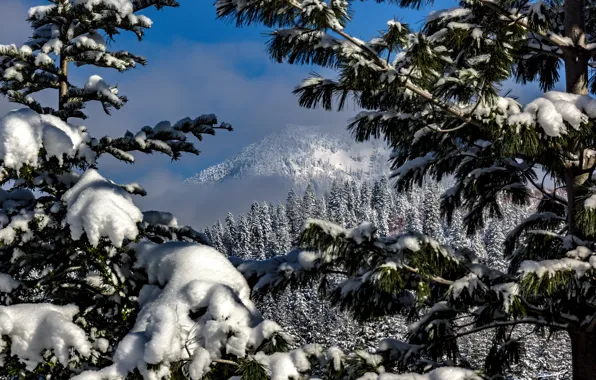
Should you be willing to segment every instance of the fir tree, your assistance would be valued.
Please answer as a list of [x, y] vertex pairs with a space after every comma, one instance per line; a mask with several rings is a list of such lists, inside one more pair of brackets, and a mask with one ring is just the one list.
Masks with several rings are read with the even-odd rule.
[[[311, 223], [302, 234], [301, 246], [315, 248], [320, 259], [314, 267], [306, 264], [304, 277], [324, 279], [332, 267], [349, 274], [329, 296], [361, 319], [428, 306], [427, 312], [409, 332], [410, 345], [386, 341], [375, 365], [356, 364], [350, 356], [350, 371], [359, 370], [373, 380], [390, 368], [396, 371], [417, 371], [449, 364], [469, 365], [458, 354], [458, 337], [493, 331], [493, 341], [481, 367], [487, 377], [505, 375], [522, 356], [524, 339], [516, 334], [522, 324], [567, 333], [573, 347], [573, 379], [594, 380], [596, 372], [596, 309], [591, 301], [596, 288], [591, 279], [596, 272], [590, 259], [596, 246], [596, 205], [592, 175], [596, 168], [595, 100], [588, 94], [596, 92], [593, 67], [594, 2], [581, 0], [544, 1], [464, 0], [458, 8], [432, 13], [418, 31], [393, 19], [369, 42], [349, 34], [353, 2], [315, 0], [311, 2], [245, 2], [217, 0], [218, 16], [234, 19], [240, 26], [255, 22], [278, 29], [271, 32], [268, 50], [274, 60], [296, 64], [311, 64], [338, 71], [335, 79], [313, 74], [294, 89], [304, 107], [343, 108], [350, 97], [363, 109], [348, 125], [359, 142], [381, 136], [395, 149], [391, 161], [398, 191], [406, 191], [426, 181], [451, 177], [454, 185], [442, 195], [441, 212], [452, 223], [454, 213], [463, 212], [462, 223], [469, 236], [483, 228], [487, 220], [502, 218], [501, 197], [519, 207], [528, 204], [536, 192], [542, 197], [533, 214], [517, 225], [507, 236], [502, 251], [510, 259], [508, 273], [478, 265], [468, 251], [442, 247], [420, 234], [397, 236], [393, 246], [390, 239], [375, 239], [368, 224], [349, 232], [322, 222]], [[523, 84], [535, 81], [545, 93], [525, 106], [500, 91], [510, 77]], [[450, 379], [478, 378], [474, 372], [451, 368]], [[433, 1], [407, 0], [394, 2], [398, 7], [418, 7]], [[544, 187], [546, 174], [563, 193]], [[554, 91], [563, 74], [565, 91]], [[442, 377], [441, 367], [429, 378]], [[472, 324], [460, 324], [461, 318], [470, 318]], [[294, 270], [292, 279], [302, 275]]]

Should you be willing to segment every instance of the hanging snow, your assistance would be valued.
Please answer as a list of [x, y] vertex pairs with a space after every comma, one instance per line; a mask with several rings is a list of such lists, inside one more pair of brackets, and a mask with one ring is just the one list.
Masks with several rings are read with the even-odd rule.
[[70, 225], [71, 235], [74, 240], [79, 240], [84, 232], [92, 245], [96, 246], [101, 237], [108, 237], [115, 246], [120, 247], [125, 239], [134, 240], [138, 234], [137, 223], [143, 221], [143, 216], [141, 212], [133, 203], [130, 195], [126, 190], [102, 177], [96, 170], [88, 169], [80, 178], [76, 184], [64, 194], [62, 199], [67, 205], [67, 216], [66, 221]]
[[45, 149], [47, 157], [56, 157], [61, 165], [65, 156], [74, 157], [79, 150], [87, 152], [88, 147], [84, 142], [89, 138], [84, 128], [76, 128], [51, 115], [41, 115], [30, 109], [24, 108], [12, 111], [0, 119], [0, 159], [5, 167], [19, 170], [23, 165], [38, 166], [38, 157], [41, 147]]
[[[249, 298], [249, 288], [244, 278], [221, 253], [210, 247], [197, 244], [174, 242], [159, 244], [143, 242], [133, 246], [137, 256], [136, 266], [146, 269], [150, 284], [143, 287], [139, 296], [140, 310], [134, 328], [120, 343], [113, 358], [114, 364], [98, 371], [87, 371], [74, 378], [79, 380], [118, 379], [123, 378], [136, 367], [146, 379], [160, 379], [169, 376], [168, 364], [181, 360], [189, 360], [188, 369], [193, 380], [201, 379], [209, 369], [212, 361], [221, 358], [224, 353], [244, 357], [248, 348], [258, 347], [262, 342], [281, 330], [276, 323], [263, 319]], [[147, 369], [147, 364], [161, 363], [166, 370], [160, 370], [158, 374]], [[201, 316], [190, 316], [200, 310], [204, 310]]]

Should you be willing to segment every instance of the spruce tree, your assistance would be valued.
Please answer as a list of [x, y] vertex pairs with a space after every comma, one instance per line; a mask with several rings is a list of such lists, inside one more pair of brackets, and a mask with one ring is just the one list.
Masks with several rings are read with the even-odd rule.
[[[398, 191], [406, 191], [431, 179], [453, 178], [453, 186], [442, 195], [441, 212], [451, 222], [454, 213], [463, 211], [463, 225], [470, 236], [482, 228], [487, 220], [502, 218], [501, 196], [517, 206], [527, 205], [536, 192], [541, 198], [533, 213], [507, 234], [502, 253], [510, 259], [507, 273], [482, 266], [469, 249], [442, 246], [422, 234], [397, 235], [392, 246], [390, 239], [378, 239], [367, 224], [353, 230], [312, 220], [301, 236], [301, 245], [316, 250], [319, 260], [292, 276], [324, 279], [330, 269], [347, 272], [346, 280], [329, 293], [332, 299], [360, 319], [425, 307], [425, 315], [409, 330], [409, 345], [386, 340], [380, 347], [378, 361], [361, 365], [358, 376], [368, 372], [367, 379], [388, 378], [386, 371], [424, 371], [448, 364], [469, 365], [458, 354], [458, 337], [489, 331], [495, 334], [480, 371], [489, 377], [503, 375], [522, 356], [524, 336], [515, 335], [520, 325], [536, 326], [536, 330], [563, 331], [570, 337], [573, 355], [572, 376], [577, 380], [596, 378], [596, 308], [591, 300], [596, 292], [593, 252], [596, 247], [596, 198], [592, 176], [596, 167], [596, 100], [589, 95], [596, 92], [594, 65], [594, 1], [462, 0], [456, 9], [432, 12], [418, 30], [392, 19], [376, 37], [366, 42], [349, 33], [353, 2], [336, 1], [276, 2], [217, 0], [218, 16], [233, 19], [240, 25], [259, 23], [273, 28], [267, 48], [273, 60], [295, 64], [312, 64], [337, 71], [336, 79], [313, 74], [295, 89], [302, 107], [343, 108], [351, 98], [363, 109], [348, 125], [358, 141], [382, 136], [395, 150], [390, 162]], [[544, 93], [524, 106], [502, 90], [508, 79], [536, 83]], [[475, 371], [436, 368], [430, 378], [442, 377], [448, 369], [452, 379], [479, 378]], [[430, 0], [392, 0], [396, 7], [416, 7], [434, 3]], [[565, 193], [545, 188], [544, 175]], [[457, 322], [468, 317], [472, 324]], [[560, 83], [565, 91], [554, 91]]]

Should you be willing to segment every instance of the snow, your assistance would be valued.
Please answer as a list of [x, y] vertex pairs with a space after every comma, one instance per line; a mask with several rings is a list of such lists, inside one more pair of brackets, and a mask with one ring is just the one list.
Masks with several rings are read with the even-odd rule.
[[113, 104], [121, 105], [123, 101], [118, 98], [116, 89], [110, 88], [108, 84], [98, 75], [91, 75], [83, 88], [90, 93], [95, 93], [100, 96], [106, 98]]
[[467, 290], [469, 296], [473, 296], [474, 292], [479, 289], [483, 289], [487, 287], [480, 280], [476, 274], [471, 273], [457, 280], [451, 285], [449, 290], [453, 299], [459, 298], [463, 290]]
[[78, 307], [72, 305], [62, 306], [40, 303], [34, 304], [20, 304], [9, 306], [0, 306], [0, 336], [8, 336], [11, 340], [11, 354], [17, 356], [31, 370], [44, 361], [42, 354], [45, 349], [53, 349], [58, 361], [64, 366], [68, 365], [70, 355], [69, 351], [71, 347], [84, 357], [88, 357], [91, 353], [91, 344], [87, 339], [84, 331], [72, 322], [73, 317], [79, 312]]
[[389, 151], [384, 142], [377, 140], [357, 144], [347, 132], [331, 133], [324, 128], [316, 126], [292, 126], [285, 127], [283, 130], [267, 136], [260, 142], [247, 146], [231, 159], [210, 167], [190, 178], [184, 182], [209, 185], [223, 182], [232, 178], [270, 177], [291, 181], [295, 190], [303, 190], [311, 183], [315, 183], [318, 190], [327, 191], [333, 181], [376, 179], [389, 174], [387, 163]]
[[83, 50], [106, 51], [106, 44], [104, 39], [102, 35], [96, 31], [92, 31], [85, 35], [79, 36], [73, 39], [71, 43], [79, 49]]
[[260, 280], [252, 287], [256, 291], [263, 290], [276, 285], [284, 279], [293, 275], [299, 277], [301, 271], [310, 271], [314, 269], [321, 258], [320, 254], [308, 251], [304, 251], [296, 249], [283, 256], [274, 257], [268, 260], [254, 261], [250, 260], [241, 262], [238, 264], [237, 268], [247, 279], [255, 276]]
[[[210, 363], [226, 353], [244, 357], [248, 347], [256, 347], [275, 333], [281, 333], [280, 327], [272, 321], [264, 320], [249, 298], [250, 290], [244, 278], [223, 255], [212, 248], [204, 245], [176, 242], [157, 244], [143, 242], [132, 246], [136, 253], [137, 261], [135, 266], [144, 268], [148, 275], [149, 285], [144, 286], [139, 297], [140, 310], [133, 329], [120, 343], [113, 358], [114, 364], [101, 370], [84, 372], [74, 379], [89, 380], [123, 378], [137, 367], [146, 380], [161, 379], [169, 374], [168, 369], [157, 375], [147, 370], [146, 364], [161, 363], [163, 368], [176, 361], [190, 359], [189, 368], [193, 380], [201, 379], [209, 369]], [[206, 313], [194, 320], [190, 318], [190, 313], [206, 307]]]
[[130, 194], [119, 186], [105, 179], [95, 169], [88, 169], [79, 179], [77, 183], [63, 195], [62, 200], [66, 203], [67, 209], [66, 221], [70, 226], [71, 235], [74, 240], [79, 240], [84, 232], [91, 245], [97, 246], [101, 237], [108, 237], [116, 247], [121, 247], [124, 239], [134, 240], [138, 234], [137, 224], [143, 220], [142, 212], [133, 204]]
[[522, 276], [526, 276], [529, 274], [535, 274], [540, 278], [546, 275], [549, 277], [560, 271], [571, 271], [576, 273], [577, 278], [583, 277], [589, 270], [594, 269], [591, 264], [571, 258], [565, 258], [557, 260], [553, 260], [533, 261], [529, 260], [522, 262], [518, 271]]
[[567, 133], [567, 127], [565, 122], [575, 129], [579, 129], [583, 125], [587, 123], [589, 119], [596, 118], [596, 100], [588, 95], [577, 95], [564, 92], [552, 91], [546, 93], [541, 97], [534, 100], [527, 105], [521, 113], [509, 116], [508, 121], [509, 126], [517, 124], [534, 126], [537, 124], [543, 129], [545, 134], [551, 137], [558, 137]]
[[87, 148], [86, 143], [88, 136], [84, 129], [74, 127], [51, 115], [41, 115], [30, 109], [25, 108], [12, 111], [0, 119], [0, 159], [5, 167], [18, 170], [25, 165], [35, 167], [39, 166], [39, 152], [42, 147], [46, 150], [46, 157], [56, 157], [62, 166], [64, 156], [73, 157], [78, 153], [86, 152]]
[[376, 229], [372, 223], [368, 222], [362, 222], [360, 225], [354, 228], [348, 233], [348, 237], [354, 240], [358, 244], [362, 244], [362, 243], [371, 241], [374, 233]]
[[584, 204], [586, 208], [591, 210], [596, 208], [596, 194], [594, 194], [587, 198], [584, 202]]
[[144, 211], [143, 214], [143, 223], [146, 223], [154, 225], [164, 225], [173, 228], [178, 228], [178, 222], [176, 218], [173, 214], [167, 212], [155, 211]]
[[442, 367], [433, 370], [425, 374], [410, 373], [402, 374], [383, 373], [378, 375], [374, 374], [377, 377], [368, 377], [372, 380], [480, 380], [483, 378], [474, 372], [474, 371], [467, 369], [455, 367]]
[[0, 273], [0, 292], [9, 293], [21, 285], [21, 283], [13, 278], [13, 277], [9, 275], [4, 273]]
[[434, 152], [430, 152], [425, 155], [426, 156], [418, 157], [408, 161], [394, 171], [391, 175], [398, 176], [404, 176], [408, 174], [414, 170], [418, 170], [426, 166], [434, 160]]
[[81, 5], [90, 10], [97, 6], [102, 5], [113, 7], [120, 16], [123, 17], [134, 12], [133, 4], [131, 0], [73, 0], [73, 5]]
[[495, 291], [499, 295], [500, 299], [502, 299], [505, 312], [509, 312], [510, 309], [513, 302], [514, 298], [518, 296], [520, 292], [520, 288], [518, 283], [513, 282], [504, 283], [492, 286], [491, 289]]
[[49, 12], [57, 6], [53, 4], [49, 5], [39, 6], [36, 6], [29, 8], [28, 13], [28, 17], [33, 19], [40, 20], [44, 18], [47, 14]]

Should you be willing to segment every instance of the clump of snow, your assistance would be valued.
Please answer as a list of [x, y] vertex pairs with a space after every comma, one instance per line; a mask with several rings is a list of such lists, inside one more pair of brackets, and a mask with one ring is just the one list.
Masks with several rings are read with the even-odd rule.
[[519, 284], [513, 282], [504, 283], [492, 286], [491, 289], [495, 291], [503, 302], [504, 311], [508, 313], [515, 298], [519, 295], [520, 289]]
[[93, 8], [101, 5], [105, 6], [110, 7], [116, 11], [119, 15], [123, 17], [134, 12], [133, 4], [131, 0], [73, 0], [73, 5], [82, 5], [89, 10], [93, 10]]
[[106, 51], [106, 44], [104, 39], [102, 35], [96, 31], [92, 31], [85, 35], [79, 36], [73, 39], [71, 43], [79, 49], [83, 50]]
[[[84, 372], [75, 378], [79, 380], [89, 380], [123, 378], [136, 367], [146, 379], [162, 379], [169, 375], [168, 364], [182, 360], [188, 360], [188, 369], [192, 380], [199, 380], [209, 371], [211, 363], [226, 353], [244, 357], [249, 349], [257, 347], [275, 333], [281, 333], [280, 327], [272, 321], [264, 320], [249, 298], [250, 289], [244, 278], [221, 253], [210, 247], [197, 244], [174, 242], [159, 244], [143, 242], [133, 246], [137, 259], [135, 266], [146, 270], [150, 284], [143, 287], [139, 299], [141, 308], [134, 327], [120, 343], [113, 359], [114, 364], [101, 370]], [[148, 371], [147, 364], [162, 364], [159, 373]], [[204, 314], [191, 318], [191, 313], [204, 310]]]
[[588, 209], [591, 210], [596, 208], [596, 194], [589, 196], [584, 202], [584, 206]]
[[260, 279], [252, 288], [256, 291], [263, 290], [278, 285], [291, 276], [300, 276], [302, 271], [310, 271], [314, 269], [318, 261], [321, 260], [321, 255], [318, 253], [296, 249], [283, 256], [275, 257], [267, 260], [255, 261], [250, 260], [241, 262], [236, 268], [247, 278], [255, 277]]
[[109, 99], [110, 103], [119, 105], [123, 103], [117, 95], [117, 91], [115, 88], [113, 89], [98, 75], [91, 75], [88, 79], [84, 87], [85, 90], [90, 93], [96, 93], [101, 96]]
[[38, 166], [39, 154], [41, 147], [45, 149], [47, 157], [56, 157], [61, 165], [65, 154], [68, 157], [74, 157], [78, 152], [87, 154], [88, 147], [85, 143], [89, 137], [83, 128], [76, 128], [51, 115], [41, 115], [30, 109], [25, 108], [10, 112], [0, 119], [0, 159], [5, 167], [19, 170], [23, 165]]
[[53, 349], [58, 360], [63, 366], [67, 366], [70, 358], [70, 349], [74, 348], [82, 357], [88, 357], [91, 353], [91, 344], [87, 339], [85, 332], [71, 321], [78, 312], [78, 307], [73, 305], [61, 306], [36, 303], [38, 304], [20, 304], [9, 306], [0, 306], [0, 336], [8, 336], [11, 340], [11, 354], [18, 356], [21, 361], [26, 364], [29, 370], [34, 369], [39, 363], [44, 362], [42, 354], [45, 349]]
[[374, 233], [376, 229], [372, 223], [368, 222], [363, 222], [358, 226], [354, 228], [348, 233], [348, 237], [352, 238], [357, 244], [361, 244], [364, 242], [371, 241]]
[[376, 374], [370, 373], [374, 377], [368, 377], [367, 380], [442, 380], [480, 380], [483, 378], [472, 370], [455, 367], [441, 367], [424, 374], [411, 373], [401, 374], [383, 373], [378, 375]]
[[155, 211], [144, 211], [143, 214], [143, 223], [155, 225], [163, 225], [174, 228], [178, 228], [178, 222], [176, 218], [173, 214], [167, 212]]
[[462, 291], [467, 290], [469, 296], [472, 296], [476, 290], [480, 289], [484, 289], [487, 287], [480, 280], [476, 274], [471, 273], [453, 282], [449, 289], [451, 293], [452, 298], [456, 299], [460, 297]]
[[568, 132], [566, 122], [574, 129], [578, 129], [590, 119], [596, 118], [596, 100], [588, 95], [577, 95], [564, 92], [550, 91], [526, 105], [523, 112], [509, 116], [508, 120], [508, 124], [513, 125], [517, 124], [534, 126], [538, 125], [543, 129], [545, 134], [551, 137], [558, 137]]
[[67, 215], [66, 220], [70, 227], [71, 235], [74, 240], [79, 240], [84, 232], [92, 246], [98, 245], [100, 237], [108, 237], [115, 246], [120, 247], [125, 239], [134, 240], [138, 234], [137, 224], [143, 220], [142, 212], [133, 204], [130, 194], [119, 186], [105, 179], [95, 169], [88, 169], [79, 179], [77, 183], [63, 195], [62, 200], [67, 204]]
[[571, 258], [565, 258], [557, 260], [553, 260], [533, 261], [529, 260], [522, 262], [518, 272], [523, 276], [530, 274], [535, 274], [539, 277], [548, 276], [553, 276], [556, 272], [563, 271], [571, 271], [576, 273], [577, 278], [583, 277], [589, 270], [593, 268], [591, 264]]
[[13, 277], [9, 275], [4, 273], [0, 273], [0, 292], [9, 293], [21, 285], [21, 283], [13, 278]]
[[435, 159], [434, 153], [430, 152], [425, 155], [426, 156], [418, 157], [408, 161], [398, 168], [391, 174], [394, 176], [404, 176], [414, 170], [418, 170], [425, 167], [431, 163]]

